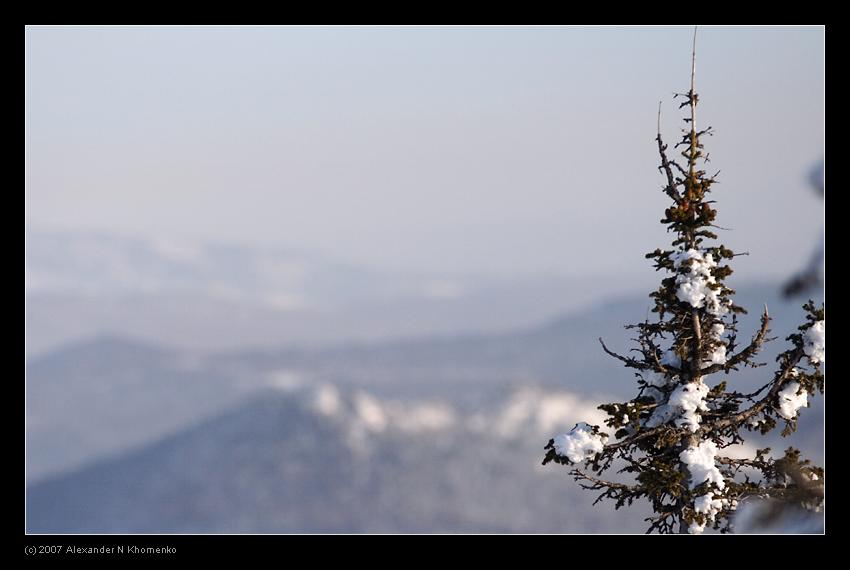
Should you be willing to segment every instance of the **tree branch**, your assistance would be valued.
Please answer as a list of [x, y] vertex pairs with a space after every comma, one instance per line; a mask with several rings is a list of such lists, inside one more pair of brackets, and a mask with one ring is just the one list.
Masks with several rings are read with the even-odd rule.
[[760, 400], [749, 408], [736, 414], [715, 422], [701, 426], [697, 432], [697, 435], [702, 436], [710, 432], [732, 426], [736, 426], [745, 422], [755, 415], [759, 413], [768, 405], [772, 403], [788, 376], [802, 357], [804, 352], [799, 348], [793, 352], [791, 357], [787, 362], [785, 367], [777, 375], [774, 379], [771, 387], [767, 394]]
[[584, 488], [594, 490], [605, 488], [634, 492], [638, 491], [641, 488], [638, 486], [634, 486], [602, 480], [589, 475], [579, 469], [575, 469], [569, 472], [576, 480], [583, 480], [591, 482], [593, 485], [580, 485]]
[[677, 428], [674, 428], [666, 424], [663, 424], [648, 430], [641, 431], [627, 438], [614, 443], [608, 444], [603, 447], [603, 453], [632, 445], [638, 442], [649, 438], [659, 434], [664, 431], [668, 431], [684, 435], [690, 433], [689, 430]]
[[665, 171], [667, 179], [667, 184], [665, 191], [675, 202], [679, 203], [681, 200], [681, 196], [676, 189], [676, 184], [671, 167], [671, 163], [666, 155], [667, 146], [663, 144], [660, 128], [661, 102], [659, 102], [658, 117], [658, 128], [656, 140], [657, 140], [659, 152], [662, 164], [659, 168]]
[[626, 367], [635, 368], [641, 370], [648, 370], [652, 368], [650, 366], [635, 359], [626, 357], [612, 351], [608, 349], [601, 337], [598, 338], [598, 339], [603, 348], [604, 351], [611, 356], [625, 363]]

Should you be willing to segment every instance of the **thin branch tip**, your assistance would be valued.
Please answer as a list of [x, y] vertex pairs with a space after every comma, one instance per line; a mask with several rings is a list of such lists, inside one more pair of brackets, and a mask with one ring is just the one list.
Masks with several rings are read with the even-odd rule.
[[694, 26], [693, 40], [692, 55], [692, 71], [691, 90], [693, 95], [694, 89], [695, 64], [696, 56], [696, 48], [697, 30], [697, 26]]
[[661, 112], [662, 102], [660, 99], [658, 104], [657, 125], [657, 133], [660, 138], [661, 130], [660, 132]]

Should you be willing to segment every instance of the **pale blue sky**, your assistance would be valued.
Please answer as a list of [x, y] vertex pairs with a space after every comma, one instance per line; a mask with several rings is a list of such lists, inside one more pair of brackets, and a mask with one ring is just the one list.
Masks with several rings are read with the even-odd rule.
[[[688, 89], [691, 27], [397, 27], [250, 27], [246, 28], [28, 27], [26, 34], [26, 223], [33, 228], [104, 230], [128, 234], [272, 244], [320, 251], [340, 259], [382, 268], [446, 273], [469, 272], [498, 274], [587, 272], [654, 278], [642, 254], [670, 241], [659, 221], [666, 204], [654, 140], [658, 100], [663, 100], [663, 132], [671, 143], [677, 137], [681, 115], [671, 93]], [[822, 155], [824, 130], [824, 32], [822, 27], [704, 27], [699, 29], [697, 75], [700, 126], [713, 125], [717, 135], [705, 141], [714, 168], [722, 170], [716, 194], [725, 244], [752, 255], [737, 260], [738, 273], [747, 277], [791, 272], [807, 258], [821, 229], [823, 204], [806, 188], [805, 174]]]

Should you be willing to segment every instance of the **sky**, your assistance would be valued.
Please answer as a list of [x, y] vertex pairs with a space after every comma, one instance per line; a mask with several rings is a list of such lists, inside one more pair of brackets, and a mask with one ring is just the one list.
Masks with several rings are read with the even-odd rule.
[[[25, 35], [25, 222], [30, 229], [112, 232], [123, 235], [281, 246], [319, 252], [343, 261], [381, 269], [445, 274], [472, 273], [498, 276], [591, 274], [627, 280], [654, 276], [643, 254], [671, 242], [660, 219], [667, 204], [655, 143], [658, 103], [662, 102], [662, 134], [673, 143], [683, 125], [674, 92], [688, 90], [693, 27], [29, 27]], [[822, 27], [699, 27], [697, 45], [698, 127], [713, 126], [716, 135], [705, 140], [713, 169], [721, 171], [714, 194], [723, 244], [750, 255], [736, 259], [736, 271], [747, 278], [789, 275], [805, 263], [823, 228], [823, 202], [807, 187], [806, 176], [824, 152], [824, 31]]]

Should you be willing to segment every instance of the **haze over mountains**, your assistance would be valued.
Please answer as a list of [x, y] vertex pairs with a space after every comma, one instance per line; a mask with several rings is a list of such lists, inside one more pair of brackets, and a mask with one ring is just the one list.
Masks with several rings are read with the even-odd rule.
[[[320, 347], [352, 341], [373, 341], [444, 333], [508, 331], [520, 326], [531, 326], [558, 313], [577, 310], [609, 295], [633, 291], [635, 283], [596, 277], [531, 276], [508, 279], [477, 275], [418, 275], [358, 267], [325, 258], [320, 254], [264, 247], [206, 244], [173, 240], [136, 238], [94, 233], [26, 231], [26, 346], [28, 358], [65, 344], [106, 333], [139, 339], [153, 344], [198, 350], [230, 350], [247, 347], [292, 345]], [[652, 273], [647, 272], [647, 283], [651, 285]]]
[[[580, 421], [600, 421], [598, 403], [634, 396], [634, 376], [602, 352], [597, 337], [622, 353], [632, 346], [622, 325], [648, 317], [648, 289], [557, 315], [547, 300], [533, 297], [549, 285], [526, 289], [514, 283], [490, 297], [485, 284], [437, 299], [423, 294], [419, 277], [381, 284], [380, 275], [351, 268], [337, 272], [308, 257], [213, 250], [168, 261], [142, 242], [27, 237], [27, 340], [44, 347], [27, 362], [27, 529], [35, 532], [642, 532], [642, 509], [614, 513], [611, 506], [591, 507], [594, 494], [580, 490], [560, 466], [539, 466], [545, 441]], [[258, 342], [217, 346], [213, 336], [179, 342], [183, 329], [201, 338], [205, 322], [224, 328], [232, 320], [226, 306], [254, 307], [264, 319], [245, 319], [246, 330], [299, 313], [297, 309], [275, 311], [257, 301], [283, 290], [326, 308], [334, 318], [346, 310], [363, 311], [365, 328], [383, 323], [383, 333], [360, 338], [341, 326], [317, 342], [286, 343], [253, 328]], [[778, 300], [776, 284], [737, 284], [737, 302], [751, 310], [739, 326], [742, 339], [755, 330], [762, 303], [770, 306], [775, 337], [761, 358], [769, 364], [803, 315], [798, 303]], [[778, 449], [794, 444], [815, 461], [822, 459], [822, 401], [817, 398], [792, 438], [764, 442]], [[447, 316], [470, 300], [499, 314], [499, 327], [480, 320], [464, 332]], [[204, 296], [210, 313], [187, 325], [188, 300]], [[759, 368], [735, 376], [741, 388], [759, 385], [771, 368]], [[51, 327], [73, 318], [83, 319], [63, 343]], [[409, 325], [407, 338], [399, 338], [404, 317], [430, 314], [433, 321]], [[549, 316], [526, 325], [517, 307], [533, 307]], [[390, 298], [405, 310], [369, 316], [368, 308], [387, 307]], [[218, 298], [210, 292], [229, 285], [242, 296]], [[346, 292], [344, 271], [364, 285]], [[261, 272], [273, 262], [301, 270]], [[162, 333], [153, 344], [142, 326], [151, 306], [147, 331]], [[509, 293], [518, 297], [512, 311], [502, 310]]]

